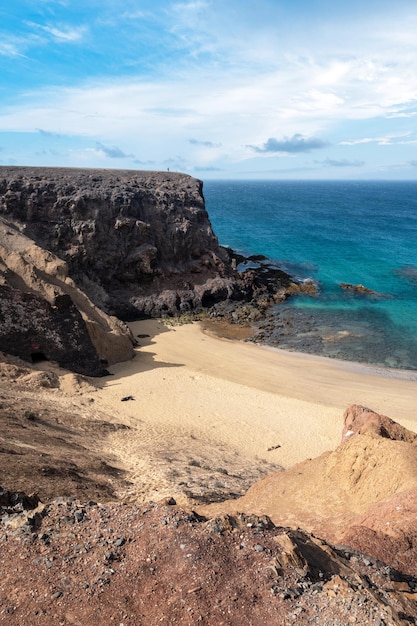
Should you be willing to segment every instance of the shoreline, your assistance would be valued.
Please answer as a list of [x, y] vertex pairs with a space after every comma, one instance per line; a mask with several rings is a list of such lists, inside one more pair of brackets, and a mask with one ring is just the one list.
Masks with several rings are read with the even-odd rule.
[[288, 350], [255, 342], [253, 343], [263, 349], [275, 351], [283, 354], [292, 355], [296, 358], [309, 359], [313, 361], [321, 361], [334, 363], [344, 370], [359, 373], [378, 376], [387, 378], [413, 381], [417, 381], [417, 370], [404, 369], [400, 368], [391, 368], [387, 366], [377, 365], [361, 362], [347, 360], [334, 357], [330, 357], [321, 355]]
[[[217, 323], [215, 320], [208, 323], [204, 320], [196, 323], [200, 323], [204, 332], [221, 340], [241, 342], [247, 340], [247, 343], [258, 347], [259, 348], [269, 350], [288, 355], [292, 355], [296, 358], [309, 359], [313, 361], [323, 361], [337, 364], [344, 369], [366, 374], [373, 374], [383, 376], [389, 378], [397, 378], [407, 380], [413, 380], [417, 381], [417, 370], [401, 368], [396, 368], [357, 361], [343, 359], [335, 357], [326, 356], [310, 352], [304, 352], [282, 348], [258, 341], [249, 341], [253, 335], [253, 331], [249, 327], [236, 325], [239, 330], [236, 333], [233, 329], [234, 325], [228, 322], [223, 322]], [[216, 330], [217, 325], [224, 330], [224, 328], [228, 328], [224, 335]]]
[[[321, 396], [320, 386], [329, 388], [329, 382], [338, 383], [341, 389], [346, 384], [360, 383], [362, 377], [362, 384], [358, 384], [358, 391], [362, 397], [369, 397], [372, 401], [376, 400], [375, 391], [390, 398], [388, 402], [377, 400], [378, 407], [385, 403], [388, 408], [395, 410], [396, 406], [392, 401], [397, 387], [401, 396], [405, 392], [405, 402], [398, 401], [403, 405], [402, 417], [398, 419], [405, 419], [414, 422], [412, 405], [409, 405], [410, 395], [415, 391], [406, 384], [417, 383], [417, 370], [412, 370], [386, 367], [382, 366], [325, 356], [318, 354], [287, 350], [259, 342], [244, 342], [240, 339], [224, 337], [208, 330], [201, 325], [201, 332], [214, 336], [218, 340], [233, 344], [250, 346], [259, 351], [260, 356], [262, 352], [276, 355], [271, 359], [276, 361], [275, 365], [281, 369], [285, 366], [288, 377], [296, 377], [295, 370], [299, 368], [300, 380], [304, 380], [296, 391], [290, 384], [284, 394], [304, 400], [313, 399], [317, 394]], [[394, 389], [385, 388], [383, 380], [400, 382], [397, 386], [394, 382]], [[308, 379], [308, 363], [312, 368], [316, 367], [316, 373], [311, 374], [311, 380]], [[329, 406], [333, 406], [335, 401], [329, 398], [323, 402]], [[318, 385], [317, 389], [312, 389], [308, 386], [314, 380]], [[352, 400], [351, 404], [367, 404], [356, 400]], [[336, 402], [337, 407], [341, 403], [342, 394]], [[377, 412], [384, 412], [372, 406], [368, 406]], [[413, 430], [417, 429], [417, 416], [415, 417], [416, 424]], [[384, 413], [393, 419], [397, 419], [388, 413]]]

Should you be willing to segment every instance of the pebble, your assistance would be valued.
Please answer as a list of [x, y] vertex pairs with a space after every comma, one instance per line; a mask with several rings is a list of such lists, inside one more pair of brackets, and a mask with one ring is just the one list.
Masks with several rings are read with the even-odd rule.
[[52, 594], [51, 595], [51, 600], [55, 600], [61, 598], [63, 596], [63, 592], [62, 591], [58, 591]]

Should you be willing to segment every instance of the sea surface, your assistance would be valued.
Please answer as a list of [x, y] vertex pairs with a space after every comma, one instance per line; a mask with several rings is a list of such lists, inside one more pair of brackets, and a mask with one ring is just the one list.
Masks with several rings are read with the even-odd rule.
[[[204, 188], [206, 207], [214, 230], [221, 244], [247, 255], [263, 254], [275, 264], [300, 280], [313, 279], [319, 287], [319, 296], [298, 296], [274, 307], [272, 319], [263, 328], [264, 342], [281, 348], [401, 369], [417, 369], [417, 182], [343, 181], [205, 181]], [[358, 294], [340, 287], [340, 283], [360, 284], [373, 291], [375, 295]]]

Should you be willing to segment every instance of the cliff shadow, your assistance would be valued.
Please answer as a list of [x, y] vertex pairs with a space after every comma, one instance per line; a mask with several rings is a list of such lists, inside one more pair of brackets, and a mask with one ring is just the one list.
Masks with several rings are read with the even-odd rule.
[[159, 368], [170, 368], [183, 367], [184, 363], [175, 363], [156, 360], [157, 354], [148, 350], [144, 351], [140, 349], [156, 344], [155, 338], [162, 333], [171, 332], [171, 329], [159, 320], [152, 319], [128, 323], [134, 338], [137, 342], [134, 359], [115, 364], [109, 368], [111, 375], [103, 378], [101, 383], [99, 383], [99, 387], [107, 387], [119, 384], [120, 379], [124, 379], [137, 374]]

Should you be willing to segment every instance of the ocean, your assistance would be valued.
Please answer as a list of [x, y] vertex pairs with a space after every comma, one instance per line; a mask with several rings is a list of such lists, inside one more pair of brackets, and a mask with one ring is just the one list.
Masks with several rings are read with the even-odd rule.
[[[260, 323], [263, 341], [276, 347], [387, 367], [417, 370], [417, 182], [340, 181], [206, 181], [203, 186], [206, 205], [211, 223], [220, 243], [248, 256], [261, 254], [301, 281], [310, 278], [318, 285], [319, 296], [297, 296], [273, 308], [268, 323]], [[340, 283], [361, 284], [376, 294], [361, 294], [341, 288]]]

